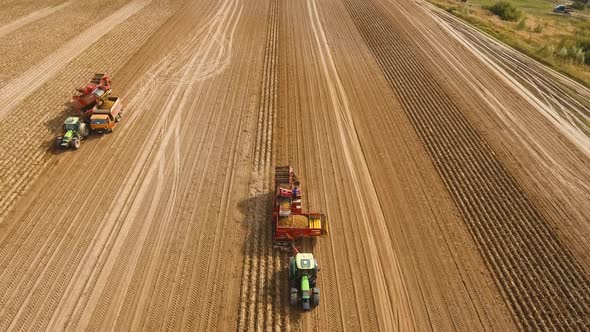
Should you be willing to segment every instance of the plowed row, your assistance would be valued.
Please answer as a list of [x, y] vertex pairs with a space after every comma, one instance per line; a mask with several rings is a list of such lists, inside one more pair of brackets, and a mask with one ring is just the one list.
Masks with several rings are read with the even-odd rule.
[[[219, 265], [224, 254], [231, 250], [239, 233], [227, 226], [236, 219], [234, 207], [239, 196], [229, 196], [228, 192], [239, 192], [241, 173], [227, 168], [238, 160], [240, 140], [248, 142], [248, 137], [234, 134], [247, 127], [247, 113], [225, 126], [225, 112], [193, 112], [192, 108], [207, 109], [190, 98], [190, 107], [186, 100], [192, 93], [185, 93], [185, 122], [166, 121], [170, 111], [180, 114], [183, 106], [179, 99], [169, 98], [178, 84], [164, 86], [149, 76], [142, 78], [125, 99], [129, 108], [126, 119], [114, 134], [85, 142], [78, 154], [61, 154], [64, 164], [73, 166], [66, 173], [53, 168], [48, 175], [51, 181], [32, 202], [52, 202], [48, 204], [32, 204], [3, 235], [2, 252], [12, 254], [2, 256], [2, 327], [27, 327], [61, 329], [65, 326], [84, 328], [185, 326], [191, 330], [220, 326], [216, 316], [231, 314], [235, 307], [219, 303], [224, 287], [231, 299], [231, 287], [225, 288], [231, 274], [221, 275], [214, 267], [203, 272], [202, 267]], [[242, 13], [239, 3], [228, 1], [218, 16], [212, 8], [200, 5], [198, 11], [215, 17], [215, 22], [204, 24], [205, 34], [196, 33], [192, 43], [186, 43], [184, 49], [172, 53], [179, 59], [147, 73], [169, 77], [187, 65], [187, 56], [199, 65], [186, 67], [193, 81], [199, 81], [204, 73], [221, 72], [218, 59], [225, 59], [223, 49], [230, 49], [234, 33]], [[240, 96], [212, 94], [209, 103], [235, 108], [233, 102], [240, 103], [248, 93], [244, 90]], [[223, 82], [218, 81], [214, 89], [206, 85], [188, 91], [201, 96], [208, 90], [222, 91]], [[72, 179], [87, 179], [63, 196], [60, 189], [72, 187]], [[170, 151], [154, 161], [157, 150], [167, 146], [173, 147]], [[99, 156], [114, 155], [119, 157], [91, 161], [87, 154]], [[221, 143], [224, 149], [212, 149], [210, 137]], [[215, 172], [208, 181], [204, 179], [209, 164]], [[218, 215], [206, 210], [216, 206], [226, 211]], [[170, 134], [168, 139], [163, 139], [160, 134], [164, 126]], [[164, 7], [151, 7], [160, 14], [165, 14]], [[200, 307], [187, 314], [183, 307]], [[188, 176], [192, 181], [179, 183], [181, 177]], [[249, 72], [244, 72], [236, 81], [244, 80]], [[182, 146], [200, 147], [193, 149], [180, 151]], [[212, 183], [223, 183], [221, 192]], [[163, 183], [163, 175], [173, 180]], [[171, 292], [171, 280], [177, 281]], [[156, 168], [156, 178], [149, 170]], [[155, 189], [153, 193], [145, 189], [149, 186]], [[210, 283], [199, 280], [204, 276]]]
[[23, 17], [19, 17], [18, 19], [14, 20], [7, 24], [0, 26], [0, 38], [29, 24], [52, 14], [73, 3], [70, 1], [66, 1], [58, 5], [45, 7], [39, 10], [33, 12]]
[[494, 59], [499, 66], [522, 84], [538, 99], [548, 106], [544, 109], [548, 117], [560, 117], [575, 128], [590, 136], [590, 93], [577, 83], [562, 76], [539, 66], [530, 59], [504, 46], [488, 37], [484, 37], [475, 30], [460, 22], [444, 11], [430, 8], [439, 18], [451, 26], [486, 56]]
[[[590, 328], [588, 277], [578, 264], [580, 248], [572, 254], [554, 233], [555, 217], [546, 213], [553, 206], [535, 197], [498, 150], [499, 140], [480, 130], [479, 112], [468, 113], [461, 96], [454, 92], [454, 70], [485, 67], [457, 44], [442, 52], [438, 23], [402, 0], [134, 0], [88, 0], [85, 6], [62, 0], [0, 0], [0, 101], [0, 134], [0, 331], [15, 330], [356, 331], [434, 330], [507, 331], [521, 327], [527, 330], [584, 330]], [[321, 305], [308, 313], [288, 304], [287, 254], [273, 248], [270, 218], [274, 165], [294, 165], [302, 181], [305, 209], [328, 215], [330, 237], [297, 241], [299, 250], [313, 253], [322, 268], [318, 280], [322, 296]], [[65, 115], [64, 100], [98, 70], [109, 73], [125, 107], [123, 120], [112, 134], [85, 139], [79, 151], [57, 151], [51, 147]], [[501, 78], [464, 76], [466, 95], [485, 105], [485, 85], [501, 86]], [[520, 112], [526, 102], [507, 84], [498, 90], [514, 92], [503, 112]], [[517, 131], [486, 113], [480, 121], [501, 128], [514, 140], [522, 140]], [[496, 52], [474, 34], [468, 37], [490, 58]], [[511, 70], [501, 67], [519, 80], [534, 80], [525, 70]], [[500, 50], [499, 59], [527, 67]], [[423, 62], [442, 57], [440, 70]], [[539, 146], [557, 149], [563, 145], [534, 141]], [[540, 78], [537, 82], [552, 88], [551, 78]], [[515, 166], [527, 172], [525, 156]], [[103, 23], [110, 23], [109, 29], [93, 33]], [[28, 123], [24, 135], [14, 130]], [[557, 191], [548, 191], [547, 198], [557, 197]]]
[[[38, 90], [30, 95], [26, 92], [31, 87], [21, 86], [17, 93], [29, 96], [20, 102], [13, 112], [7, 114], [0, 124], [0, 129], [3, 133], [0, 142], [0, 153], [3, 157], [0, 164], [0, 221], [4, 218], [15, 202], [41, 173], [46, 165], [56, 160], [53, 149], [53, 137], [58, 134], [65, 113], [63, 103], [71, 97], [73, 87], [85, 84], [88, 79], [89, 68], [100, 58], [104, 70], [111, 73], [122, 67], [131, 55], [138, 50], [162, 22], [166, 20], [179, 6], [181, 2], [173, 2], [168, 6], [152, 4], [138, 14], [130, 18], [105, 36], [88, 50], [76, 58], [60, 58], [69, 64]], [[23, 122], [22, 114], [26, 114], [27, 121], [31, 121], [25, 135], [20, 135], [17, 140], [13, 139], [13, 132], [12, 124]], [[112, 46], [122, 42], [127, 46], [122, 49]], [[52, 93], [43, 93], [38, 91], [47, 91], [51, 89]], [[95, 40], [89, 35], [90, 41]], [[34, 73], [35, 68], [29, 70]]]
[[[84, 3], [84, 9], [75, 3], [67, 6], [57, 7], [58, 10], [27, 24], [0, 38], [0, 51], [3, 55], [0, 59], [0, 71], [4, 77], [0, 84], [0, 88], [6, 87], [12, 79], [23, 73], [37, 64], [47, 56], [53, 53], [85, 30], [91, 27], [129, 3], [131, 1], [115, 0], [98, 1], [92, 0]], [[13, 22], [19, 19], [15, 18]], [[149, 22], [146, 27], [150, 26]], [[58, 1], [50, 1], [49, 3]]]
[[[514, 157], [502, 160], [525, 189], [539, 205], [543, 214], [547, 214], [549, 221], [582, 266], [588, 272], [590, 265], [590, 243], [586, 240], [590, 235], [590, 207], [587, 203], [590, 196], [590, 183], [584, 179], [590, 178], [590, 169], [587, 157], [590, 153], [590, 137], [583, 124], [587, 119], [590, 102], [590, 91], [579, 84], [535, 62], [514, 50], [510, 49], [460, 21], [433, 7], [427, 7], [424, 14], [433, 16], [443, 30], [448, 32], [450, 39], [444, 42], [444, 48], [457, 41], [466, 47], [464, 52], [473, 54], [474, 60], [479, 61], [481, 70], [460, 70], [459, 75], [467, 75], [467, 82], [456, 82], [460, 92], [467, 85], [475, 85], [485, 98], [482, 108], [470, 113], [470, 121], [477, 121], [488, 142], [493, 143], [495, 151], [505, 155], [507, 150]], [[494, 126], [479, 120], [487, 114], [493, 115]], [[466, 59], [457, 60], [459, 68], [466, 68]], [[508, 90], [493, 81], [504, 82], [513, 89]], [[487, 79], [486, 72], [497, 75], [494, 81]], [[508, 130], [510, 135], [495, 129], [499, 125]], [[513, 167], [515, 159], [527, 168]], [[530, 104], [517, 101], [519, 95]]]
[[[44, 183], [54, 190], [45, 190], [33, 195], [33, 201], [27, 201], [30, 207], [12, 227], [2, 234], [2, 271], [0, 284], [2, 309], [0, 323], [2, 327], [25, 327], [34, 324], [39, 327], [46, 326], [51, 318], [48, 314], [58, 307], [58, 300], [68, 286], [70, 276], [76, 271], [85, 251], [92, 241], [95, 233], [101, 224], [91, 218], [105, 215], [106, 207], [86, 199], [89, 192], [100, 192], [105, 198], [109, 196], [109, 188], [117, 188], [119, 181], [113, 181], [108, 187], [97, 182], [84, 185], [71, 179], [82, 179], [92, 173], [97, 178], [124, 178], [125, 165], [130, 165], [132, 160], [121, 158], [104, 164], [96, 163], [85, 169], [79, 169], [75, 166], [80, 164], [80, 159], [66, 162], [66, 170]], [[86, 73], [87, 63], [93, 63], [99, 53], [111, 60], [104, 65], [114, 68], [122, 65], [126, 57], [138, 47], [174, 7], [153, 7], [145, 11], [138, 17], [128, 20], [123, 28], [110, 33], [105, 37], [109, 41], [129, 39], [129, 53], [120, 52], [105, 45], [94, 49], [70, 65], [60, 80], [64, 84], [53, 88], [68, 92], [72, 86], [69, 77]], [[25, 143], [11, 150], [9, 157], [13, 154], [23, 156], [1, 170], [10, 172], [4, 176], [18, 182], [9, 182], [14, 190], [23, 191], [43, 169], [41, 161], [51, 156], [46, 145], [47, 129], [39, 124], [31, 127], [36, 130], [21, 138]], [[59, 105], [60, 95], [36, 95], [26, 100], [17, 110], [27, 110], [30, 117], [41, 118], [57, 116], [61, 122], [61, 109], [52, 106]], [[116, 140], [105, 140], [104, 151], [119, 152], [125, 146], [118, 146]], [[140, 144], [142, 137], [126, 137], [127, 144]], [[9, 125], [21, 113], [9, 114], [3, 125]], [[96, 152], [99, 145], [86, 145], [89, 153]], [[151, 19], [155, 26], [147, 25], [141, 21]], [[142, 25], [144, 30], [134, 29], [133, 23]], [[10, 144], [10, 140], [2, 139], [1, 145]], [[52, 202], [49, 206], [38, 202]], [[19, 320], [12, 320], [17, 315], [21, 315]], [[9, 209], [1, 209], [5, 214]]]
[[427, 148], [440, 174], [456, 202], [490, 266], [496, 272], [496, 279], [520, 320], [523, 327], [528, 330], [556, 329], [561, 330], [582, 329], [588, 326], [589, 291], [590, 283], [575, 259], [556, 237], [554, 232], [522, 190], [495, 157], [490, 147], [472, 127], [443, 89], [421, 65], [417, 56], [400, 37], [400, 32], [382, 13], [380, 9], [370, 2], [344, 1], [354, 21], [377, 60], [394, 92], [398, 95], [404, 109]]
[[283, 268], [285, 264], [284, 257], [273, 248], [272, 237], [273, 228], [269, 218], [272, 207], [272, 182], [273, 142], [275, 115], [277, 107], [277, 88], [279, 11], [280, 1], [276, 0], [271, 0], [268, 10], [268, 23], [266, 37], [261, 92], [258, 107], [258, 114], [255, 145], [252, 166], [249, 195], [246, 205], [246, 221], [248, 228], [248, 233], [245, 245], [240, 302], [240, 309], [238, 319], [238, 330], [244, 330], [253, 331], [290, 329], [289, 319], [286, 313], [288, 294], [285, 290], [284, 283], [287, 277]]

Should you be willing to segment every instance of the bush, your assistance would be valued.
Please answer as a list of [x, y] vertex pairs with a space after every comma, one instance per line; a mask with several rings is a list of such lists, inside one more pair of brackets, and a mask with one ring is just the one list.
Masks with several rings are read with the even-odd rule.
[[540, 48], [539, 52], [544, 55], [552, 57], [555, 55], [556, 49], [554, 45], [545, 45]]
[[584, 64], [585, 62], [585, 53], [582, 48], [581, 48], [574, 46], [570, 49], [570, 56], [572, 61], [577, 64]]
[[588, 65], [590, 65], [590, 39], [585, 39], [587, 40], [579, 40], [576, 44], [576, 46], [582, 50], [584, 57], [584, 63]]
[[533, 30], [535, 33], [539, 33], [542, 32], [543, 28], [544, 27], [540, 24], [537, 24]]
[[580, 64], [588, 63], [587, 60], [587, 54], [582, 47], [576, 46], [572, 46], [570, 47], [562, 46], [557, 55], [563, 60], [571, 63]]
[[567, 59], [568, 55], [568, 50], [565, 46], [561, 48], [558, 53], [559, 57], [561, 57], [563, 59]]
[[498, 16], [503, 20], [510, 21], [515, 21], [521, 16], [521, 12], [516, 8], [509, 2], [505, 1], [500, 1], [491, 6], [486, 7], [486, 9]]

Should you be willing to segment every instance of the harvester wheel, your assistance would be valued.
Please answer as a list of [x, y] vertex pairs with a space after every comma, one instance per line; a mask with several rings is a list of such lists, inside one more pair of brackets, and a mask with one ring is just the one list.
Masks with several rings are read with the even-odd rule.
[[290, 298], [290, 305], [293, 306], [297, 305], [298, 301], [298, 293], [297, 289], [293, 288], [291, 289]]
[[320, 292], [319, 288], [315, 287], [317, 288], [313, 288], [313, 292], [312, 294], [311, 301], [312, 307], [315, 307], [319, 305], [320, 301]]
[[79, 149], [80, 147], [80, 140], [77, 138], [73, 138], [71, 143], [74, 149]]

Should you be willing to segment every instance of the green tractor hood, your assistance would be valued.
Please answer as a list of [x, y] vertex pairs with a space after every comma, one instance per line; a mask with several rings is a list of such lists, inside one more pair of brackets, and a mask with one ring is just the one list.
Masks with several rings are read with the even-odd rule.
[[310, 310], [310, 300], [311, 294], [309, 282], [309, 279], [307, 275], [303, 275], [301, 279], [301, 296], [302, 306], [304, 310]]
[[[304, 295], [306, 291], [308, 292], [310, 291], [309, 280], [308, 276], [307, 275], [303, 275], [301, 281], [301, 291], [305, 292], [304, 293]], [[309, 294], [306, 295], [309, 297]]]
[[74, 132], [72, 130], [68, 130], [64, 135], [62, 139], [62, 144], [66, 144], [65, 145], [69, 144], [73, 137], [74, 136]]

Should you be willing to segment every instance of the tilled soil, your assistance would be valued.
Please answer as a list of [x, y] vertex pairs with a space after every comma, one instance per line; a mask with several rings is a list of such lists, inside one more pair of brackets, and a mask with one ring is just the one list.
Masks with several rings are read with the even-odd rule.
[[[0, 1], [0, 79], [0, 308], [0, 330], [351, 330], [491, 330], [585, 330], [590, 328], [589, 236], [590, 186], [589, 90], [482, 35], [451, 16], [422, 2], [340, 0], [86, 1], [84, 7], [69, 1]], [[273, 248], [271, 214], [274, 165], [294, 165], [304, 188], [304, 209], [328, 215], [330, 237], [297, 241], [298, 250], [313, 252], [322, 268], [318, 280], [322, 295], [321, 306], [308, 313], [288, 305], [287, 254]], [[112, 134], [90, 136], [78, 151], [59, 151], [51, 145], [67, 112], [64, 105], [76, 87], [85, 83], [96, 72], [107, 72], [113, 79], [113, 93], [124, 101], [124, 118]], [[51, 22], [66, 20], [57, 30]]]

